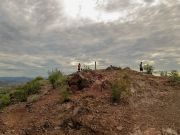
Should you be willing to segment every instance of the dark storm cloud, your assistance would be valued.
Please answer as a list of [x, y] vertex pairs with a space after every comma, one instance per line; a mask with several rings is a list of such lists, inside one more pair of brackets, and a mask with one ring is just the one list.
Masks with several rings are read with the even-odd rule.
[[161, 70], [179, 69], [180, 65], [180, 58], [178, 54], [180, 53], [180, 41], [179, 37], [180, 33], [180, 6], [179, 2], [175, 0], [173, 1], [167, 0], [165, 4], [156, 0], [138, 0], [146, 4], [134, 2], [131, 0], [127, 1], [117, 0], [108, 2], [106, 5], [98, 5], [98, 9], [108, 12], [112, 12], [127, 13], [126, 18], [121, 18], [113, 22], [103, 23], [105, 22], [95, 22], [88, 20], [79, 20], [81, 21], [70, 20], [62, 13], [62, 5], [59, 4], [57, 0], [19, 0], [13, 1], [5, 0], [0, 6], [0, 76], [35, 76], [39, 74], [47, 74], [47, 71], [53, 68], [59, 68], [68, 73], [75, 71], [77, 62], [80, 62], [91, 65], [96, 59], [99, 67], [105, 67], [112, 64], [115, 65], [130, 66], [134, 68], [138, 68], [138, 64], [141, 60], [154, 63], [157, 69]]

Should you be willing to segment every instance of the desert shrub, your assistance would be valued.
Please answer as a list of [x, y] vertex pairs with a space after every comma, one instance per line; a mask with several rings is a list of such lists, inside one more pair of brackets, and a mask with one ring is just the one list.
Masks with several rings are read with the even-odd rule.
[[10, 104], [10, 98], [9, 94], [0, 94], [0, 109], [1, 109], [6, 106]]
[[105, 69], [108, 70], [121, 70], [123, 68], [111, 65]]
[[119, 102], [123, 97], [124, 96], [128, 94], [128, 85], [129, 85], [127, 81], [123, 80], [117, 80], [113, 82], [111, 87], [112, 93], [112, 101], [115, 102]]
[[160, 74], [160, 76], [165, 77], [169, 76], [168, 75], [167, 71], [161, 71]]
[[169, 75], [170, 81], [172, 82], [179, 83], [180, 81], [180, 77], [177, 70], [172, 70]]
[[148, 65], [144, 65], [144, 70], [145, 70], [147, 74], [152, 74], [154, 69], [155, 68], [151, 65], [147, 64]]
[[64, 102], [68, 102], [70, 100], [69, 96], [70, 98], [70, 93], [68, 89], [67, 88], [65, 89], [61, 92], [62, 98], [63, 103]]
[[15, 103], [18, 102], [23, 102], [27, 101], [27, 97], [30, 95], [34, 94], [39, 93], [40, 87], [39, 79], [35, 79], [22, 86], [18, 86], [18, 87], [14, 89], [16, 90], [11, 90], [10, 94], [9, 94], [11, 102]]
[[85, 65], [83, 71], [88, 72], [88, 71], [92, 71], [92, 69], [88, 66]]
[[36, 82], [37, 82], [41, 85], [39, 86], [45, 86], [43, 85], [47, 84], [47, 80], [41, 76], [37, 76], [34, 80], [31, 81]]
[[37, 76], [33, 81], [40, 81], [45, 79], [41, 76]]
[[24, 90], [21, 89], [13, 91], [10, 95], [11, 100], [14, 102], [23, 102], [27, 101], [28, 93]]
[[59, 86], [63, 86], [66, 82], [66, 78], [62, 73], [62, 72], [56, 69], [56, 70], [51, 71], [53, 72], [49, 72], [49, 76], [48, 79], [52, 85], [53, 89], [54, 89]]
[[39, 81], [35, 80], [34, 80], [30, 82], [29, 82], [25, 85], [22, 87], [22, 90], [26, 91], [28, 95], [39, 93], [39, 91], [41, 87]]
[[70, 97], [71, 93], [70, 89], [68, 85], [63, 85], [65, 86], [62, 86], [58, 89], [60, 89], [60, 99], [61, 103], [67, 102], [70, 101]]

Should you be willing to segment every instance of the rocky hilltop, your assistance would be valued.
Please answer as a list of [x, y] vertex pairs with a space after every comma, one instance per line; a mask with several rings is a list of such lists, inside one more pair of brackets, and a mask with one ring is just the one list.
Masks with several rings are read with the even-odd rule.
[[[26, 102], [11, 105], [3, 109], [0, 115], [0, 135], [176, 135], [180, 134], [180, 86], [171, 84], [167, 78], [144, 74], [128, 69], [110, 69], [105, 70], [89, 71], [72, 74], [69, 77], [68, 83], [71, 93], [70, 100], [66, 102], [61, 103], [61, 95], [59, 89], [52, 89], [51, 85], [47, 82], [42, 85], [39, 94], [36, 94], [36, 100], [32, 100], [31, 95]], [[126, 96], [118, 102], [112, 102], [112, 96], [111, 83], [119, 79], [124, 80], [128, 80], [129, 83], [128, 88], [128, 96]]]

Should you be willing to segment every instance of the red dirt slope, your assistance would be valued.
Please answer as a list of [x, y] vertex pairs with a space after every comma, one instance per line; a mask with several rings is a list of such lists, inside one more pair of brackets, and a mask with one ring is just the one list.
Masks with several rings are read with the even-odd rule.
[[[37, 96], [37, 100], [33, 102], [29, 102], [12, 105], [4, 109], [2, 113], [0, 113], [0, 135], [73, 135], [144, 135], [176, 135], [180, 134], [180, 86], [171, 86], [171, 85], [166, 78], [157, 77], [143, 74], [128, 69], [124, 70], [103, 70], [88, 72], [81, 72], [80, 74], [87, 79], [91, 81], [91, 85], [79, 91], [75, 91], [71, 96], [71, 101], [66, 103], [60, 103], [60, 90], [52, 90], [49, 83], [42, 87], [41, 93]], [[109, 82], [125, 76], [129, 78], [131, 83], [130, 87], [131, 95], [128, 100], [128, 102], [121, 102], [118, 104], [112, 104], [111, 99], [111, 92]]]

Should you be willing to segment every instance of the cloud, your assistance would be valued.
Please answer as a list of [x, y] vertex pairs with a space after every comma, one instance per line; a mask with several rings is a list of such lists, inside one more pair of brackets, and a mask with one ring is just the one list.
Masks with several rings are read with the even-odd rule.
[[140, 0], [136, 1], [130, 0], [125, 1], [119, 0], [110, 1], [108, 0], [103, 1], [99, 0], [94, 7], [96, 12], [124, 14], [125, 15], [112, 21], [108, 21], [104, 19], [98, 20], [88, 16], [84, 17], [72, 17], [66, 14], [65, 14], [63, 2], [56, 0], [19, 0], [13, 1], [5, 0], [0, 6], [0, 76], [26, 76], [47, 75], [47, 72], [53, 68], [60, 68], [63, 72], [70, 73], [76, 70], [78, 61], [79, 62], [93, 67], [93, 62], [97, 61], [99, 69], [111, 65], [124, 66], [129, 66], [135, 69], [139, 68], [139, 62], [143, 60], [149, 61], [153, 61], [157, 70], [164, 70], [179, 69], [180, 58], [178, 54], [180, 53], [179, 45], [180, 41], [179, 37], [180, 33], [180, 14], [180, 4], [178, 0]]

